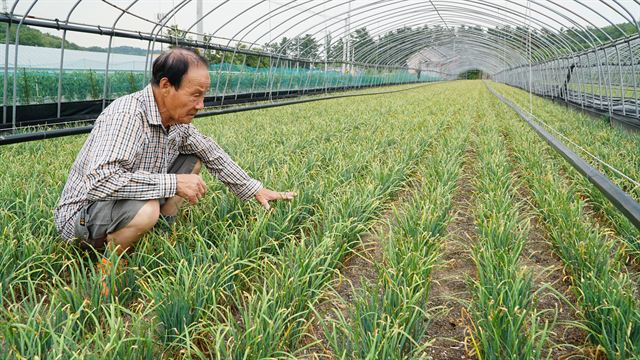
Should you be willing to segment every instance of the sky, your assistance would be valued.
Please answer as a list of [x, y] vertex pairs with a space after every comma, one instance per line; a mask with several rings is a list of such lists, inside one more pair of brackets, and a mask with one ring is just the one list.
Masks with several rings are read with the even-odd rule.
[[[403, 25], [434, 25], [455, 26], [461, 24], [495, 24], [498, 19], [514, 11], [533, 14], [530, 18], [515, 16], [513, 22], [525, 26], [539, 27], [544, 23], [555, 28], [571, 26], [572, 22], [600, 26], [609, 25], [608, 19], [615, 23], [626, 22], [624, 18], [600, 0], [429, 0], [301, 0], [237, 0], [219, 1], [203, 0], [203, 26], [205, 34], [214, 34], [216, 43], [234, 45], [229, 39], [238, 39], [260, 45], [285, 36], [291, 37], [300, 34], [311, 33], [318, 39], [323, 39], [329, 32], [336, 38], [348, 31], [347, 24], [353, 29], [365, 26], [374, 34], [380, 34]], [[167, 25], [177, 24], [182, 29], [191, 28], [196, 31], [196, 0], [6, 0], [7, 10], [14, 8], [15, 14], [25, 14], [33, 4], [29, 15], [37, 18], [65, 20], [76, 3], [77, 7], [71, 12], [70, 21], [108, 28], [112, 27], [125, 8], [129, 11], [118, 20], [116, 27], [121, 29], [151, 33], [157, 20], [158, 14], [169, 14], [174, 7], [182, 8], [167, 19]], [[108, 46], [110, 37], [69, 32], [66, 39], [82, 46]], [[636, 19], [640, 18], [640, 5], [633, 0], [618, 0]], [[128, 39], [113, 39], [113, 46], [125, 45], [146, 48], [148, 42]], [[61, 30], [40, 29], [58, 36], [62, 36]], [[620, 10], [611, 0], [605, 1]], [[552, 8], [563, 14], [554, 14]]]

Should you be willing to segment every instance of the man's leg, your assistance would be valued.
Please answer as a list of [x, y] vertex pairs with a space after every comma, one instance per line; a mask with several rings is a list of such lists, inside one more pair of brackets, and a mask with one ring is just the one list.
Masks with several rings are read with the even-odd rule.
[[[118, 200], [116, 201], [99, 201], [91, 204], [81, 210], [76, 219], [75, 228], [77, 244], [83, 249], [93, 248], [99, 251], [104, 250], [105, 245], [113, 249], [120, 255], [126, 251], [138, 241], [142, 235], [155, 226], [160, 214], [159, 200]], [[109, 260], [101, 257], [97, 265], [103, 276], [107, 276], [111, 270], [111, 264]], [[107, 297], [111, 291], [105, 278], [102, 283], [102, 295]], [[120, 265], [126, 266], [126, 259], [121, 259]], [[111, 289], [117, 292], [113, 284]]]
[[[144, 234], [153, 228], [159, 218], [159, 200], [138, 201], [132, 200], [114, 201], [111, 212], [112, 222], [106, 236], [107, 247], [116, 251], [117, 255], [121, 255], [137, 242]], [[101, 295], [107, 297], [113, 291], [117, 297], [118, 292], [115, 283], [108, 281], [108, 276], [113, 270], [113, 265], [108, 259], [103, 257], [98, 261], [97, 268], [102, 272], [102, 286]], [[128, 263], [126, 259], [120, 259], [116, 272], [121, 272]], [[104, 208], [109, 206], [105, 203]]]
[[[201, 161], [192, 155], [181, 155], [172, 166], [169, 170], [169, 173], [182, 174], [199, 174], [201, 169]], [[185, 200], [181, 197], [176, 195], [166, 200], [160, 209], [160, 213], [164, 216], [170, 218], [177, 216], [179, 208], [180, 208]]]
[[[161, 213], [166, 217], [175, 217], [183, 200], [180, 196], [175, 196], [165, 200], [161, 206], [159, 200], [129, 200], [99, 201], [91, 204], [81, 210], [76, 219], [75, 230], [78, 245], [82, 248], [94, 248], [101, 251], [107, 243], [121, 254], [135, 244], [143, 235], [154, 227], [158, 220]], [[170, 168], [170, 172], [180, 174], [199, 173], [202, 164], [194, 155], [180, 155]]]
[[[162, 206], [158, 200], [150, 200], [142, 207], [127, 226], [107, 235], [107, 241], [117, 249], [119, 255], [135, 244], [143, 235], [154, 227], [159, 218], [160, 214], [166, 217], [175, 217], [184, 201], [182, 197], [176, 195], [166, 200]], [[201, 161], [193, 155], [180, 155], [169, 170], [170, 173], [183, 174], [199, 174], [201, 169]]]
[[147, 232], [153, 228], [159, 219], [160, 211], [159, 200], [149, 200], [140, 208], [132, 220], [124, 227], [107, 235], [108, 246], [115, 248], [118, 254], [121, 254], [127, 250], [132, 246]]
[[103, 250], [108, 243], [110, 247], [117, 248], [120, 255], [138, 241], [142, 235], [151, 229], [158, 220], [160, 211], [159, 200], [116, 200], [114, 201], [99, 201], [91, 204], [81, 210], [76, 219], [75, 228], [77, 243], [83, 249], [93, 248], [99, 251]]

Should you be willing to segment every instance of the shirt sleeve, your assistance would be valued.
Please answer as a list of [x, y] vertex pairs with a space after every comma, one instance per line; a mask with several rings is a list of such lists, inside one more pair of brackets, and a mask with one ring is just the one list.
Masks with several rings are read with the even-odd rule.
[[126, 113], [112, 113], [104, 116], [96, 125], [91, 134], [92, 140], [91, 158], [85, 178], [87, 189], [87, 199], [91, 201], [127, 199], [142, 200], [157, 199], [175, 196], [177, 184], [175, 174], [154, 174], [142, 171], [133, 172], [132, 167], [145, 139], [142, 127], [142, 119], [138, 119], [133, 115]]
[[185, 125], [183, 131], [182, 138], [182, 142], [179, 148], [179, 152], [185, 154], [192, 154], [196, 155], [213, 175], [227, 186], [236, 196], [245, 201], [251, 199], [262, 187], [262, 183], [252, 178], [238, 165], [229, 156], [214, 140], [201, 134], [193, 125]]

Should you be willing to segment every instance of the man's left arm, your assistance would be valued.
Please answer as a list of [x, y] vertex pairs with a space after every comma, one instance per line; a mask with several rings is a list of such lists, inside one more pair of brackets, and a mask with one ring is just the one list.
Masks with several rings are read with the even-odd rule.
[[187, 125], [181, 130], [184, 130], [182, 142], [179, 148], [180, 153], [191, 154], [196, 155], [213, 175], [222, 182], [241, 199], [246, 201], [254, 197], [267, 209], [270, 209], [269, 201], [278, 200], [291, 200], [297, 195], [293, 192], [278, 192], [270, 190], [264, 187], [261, 182], [252, 178], [238, 165], [229, 156], [214, 140], [202, 134], [192, 125]]

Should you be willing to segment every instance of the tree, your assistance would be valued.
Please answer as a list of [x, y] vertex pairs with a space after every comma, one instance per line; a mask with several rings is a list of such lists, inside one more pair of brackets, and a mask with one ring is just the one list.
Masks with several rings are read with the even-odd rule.
[[[255, 68], [260, 67], [269, 67], [269, 58], [265, 56], [257, 55], [236, 54], [234, 58], [234, 64], [242, 64], [244, 61], [244, 65]], [[250, 50], [249, 45], [241, 44], [237, 47], [242, 50]], [[261, 51], [261, 48], [250, 49], [256, 51]]]
[[351, 41], [353, 52], [354, 61], [359, 62], [371, 62], [371, 58], [372, 54], [375, 50], [376, 44], [374, 40], [367, 31], [365, 27], [354, 30], [356, 31], [351, 35]]
[[289, 40], [286, 36], [281, 39], [281, 40], [279, 44], [278, 44], [274, 53], [280, 56], [285, 56], [289, 55], [290, 51], [290, 38]]
[[298, 53], [299, 57], [307, 59], [318, 59], [318, 52], [320, 48], [320, 45], [314, 37], [310, 34], [306, 34], [301, 38], [297, 37], [295, 40], [299, 42], [298, 49]]
[[384, 34], [380, 39], [377, 47], [379, 54], [379, 63], [398, 65], [404, 66], [411, 55], [416, 52], [415, 45], [408, 41], [424, 35], [424, 29], [420, 28], [411, 28], [406, 26]]
[[[211, 49], [205, 49], [203, 55], [207, 60], [210, 64], [217, 64], [221, 63], [223, 57], [223, 53], [220, 51], [215, 50]], [[208, 35], [204, 34], [206, 35], [203, 35], [203, 41], [208, 44], [212, 41], [212, 36]]]
[[172, 45], [170, 45], [170, 48], [178, 47], [180, 45], [175, 45], [180, 41], [186, 40], [188, 41], [192, 41], [191, 37], [187, 36], [187, 32], [183, 30], [179, 29], [178, 25], [172, 25], [166, 30], [166, 34], [171, 40]]
[[334, 61], [342, 61], [344, 49], [343, 50], [344, 46], [343, 40], [344, 39], [340, 38], [332, 45], [331, 45], [329, 53], [329, 60]]

